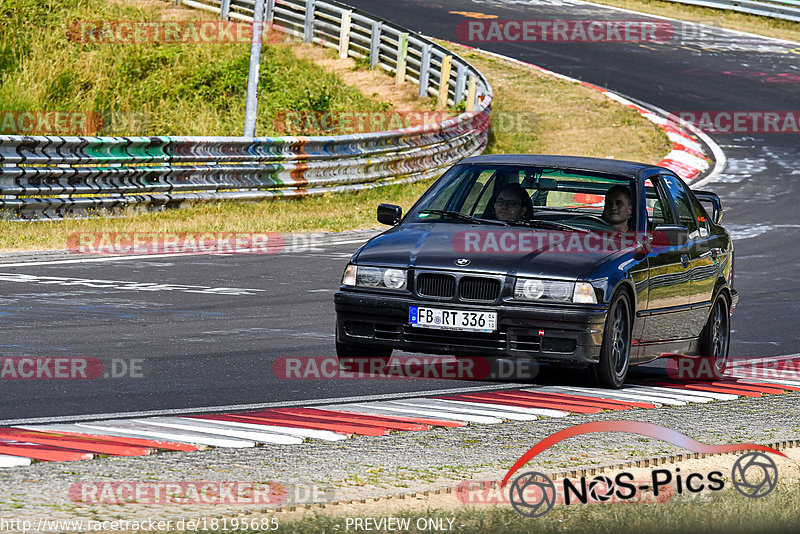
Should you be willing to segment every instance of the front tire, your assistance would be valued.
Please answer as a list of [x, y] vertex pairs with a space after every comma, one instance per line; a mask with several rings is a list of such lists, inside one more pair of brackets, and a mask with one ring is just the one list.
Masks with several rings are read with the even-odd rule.
[[701, 333], [700, 337], [699, 352], [702, 357], [711, 360], [714, 379], [718, 379], [722, 377], [728, 366], [728, 357], [730, 341], [730, 306], [729, 301], [725, 293], [721, 292], [717, 297], [711, 309], [708, 320]]
[[630, 355], [632, 324], [630, 300], [626, 292], [620, 291], [612, 300], [605, 324], [599, 362], [590, 366], [590, 372], [595, 383], [602, 387], [613, 389], [619, 389], [624, 382], [629, 368], [630, 360]]

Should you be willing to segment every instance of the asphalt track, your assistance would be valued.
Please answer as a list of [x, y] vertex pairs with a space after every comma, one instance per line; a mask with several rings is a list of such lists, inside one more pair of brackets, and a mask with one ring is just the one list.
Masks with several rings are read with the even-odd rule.
[[[286, 380], [275, 376], [272, 363], [283, 357], [334, 355], [332, 295], [354, 242], [311, 252], [264, 255], [221, 255], [156, 257], [107, 262], [65, 262], [57, 259], [37, 264], [0, 265], [0, 312], [3, 328], [0, 356], [95, 357], [124, 376], [93, 380], [3, 380], [0, 384], [0, 420], [286, 402], [307, 405], [309, 400], [481, 386], [485, 383], [453, 380]], [[694, 29], [681, 29], [680, 39], [666, 43], [629, 44], [609, 43], [466, 43], [521, 59], [613, 90], [673, 112], [707, 110], [800, 110], [800, 46], [713, 29], [700, 34]], [[798, 134], [712, 134], [728, 156], [728, 167], [715, 183], [703, 186], [720, 194], [726, 209], [725, 222], [736, 238], [736, 285], [742, 297], [733, 321], [732, 356], [747, 358], [795, 353], [800, 345], [797, 324], [800, 254], [796, 241], [800, 227], [796, 220], [800, 168]], [[576, 2], [523, 3], [511, 2], [421, 2], [397, 0], [381, 3], [355, 1], [351, 4], [410, 28], [437, 37], [458, 41], [455, 26], [466, 18], [449, 11], [473, 11], [496, 15], [501, 19], [640, 19], [644, 16]], [[142, 284], [177, 284], [183, 289], [160, 289]]]

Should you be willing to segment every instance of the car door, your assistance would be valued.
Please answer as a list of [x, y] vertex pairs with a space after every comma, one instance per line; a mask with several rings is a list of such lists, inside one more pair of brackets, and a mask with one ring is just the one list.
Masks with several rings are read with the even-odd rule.
[[[638, 313], [645, 318], [644, 332], [642, 337], [645, 344], [680, 339], [687, 335], [685, 324], [689, 310], [690, 264], [687, 247], [680, 231], [676, 229], [679, 224], [673, 200], [660, 176], [654, 176], [646, 180], [645, 185], [647, 208], [647, 231], [653, 233], [653, 243], [648, 255], [648, 293], [646, 310]], [[660, 229], [669, 229], [669, 233]]]
[[714, 246], [705, 211], [686, 185], [676, 176], [664, 173], [662, 179], [673, 199], [679, 224], [688, 228], [688, 237], [686, 253], [689, 259], [689, 283], [687, 290], [689, 309], [685, 315], [682, 338], [698, 337], [705, 323], [710, 306], [718, 268], [717, 260], [713, 252]]

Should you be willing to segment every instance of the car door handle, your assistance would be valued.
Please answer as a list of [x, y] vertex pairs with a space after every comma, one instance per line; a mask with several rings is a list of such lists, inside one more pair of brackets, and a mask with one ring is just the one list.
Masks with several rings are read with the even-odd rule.
[[685, 254], [681, 256], [681, 262], [684, 268], [687, 268], [689, 265], [690, 259], [688, 255]]

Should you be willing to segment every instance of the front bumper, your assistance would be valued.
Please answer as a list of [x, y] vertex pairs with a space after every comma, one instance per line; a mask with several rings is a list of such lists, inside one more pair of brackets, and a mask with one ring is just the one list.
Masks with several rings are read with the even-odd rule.
[[[588, 307], [569, 305], [529, 305], [504, 302], [500, 304], [470, 304], [430, 301], [412, 297], [343, 290], [335, 293], [334, 300], [337, 317], [336, 330], [337, 341], [345, 344], [383, 346], [414, 352], [525, 359], [582, 365], [598, 361], [607, 310], [600, 306]], [[411, 305], [464, 310], [496, 311], [498, 315], [498, 331], [491, 333], [482, 333], [411, 327], [409, 321], [409, 309]]]

